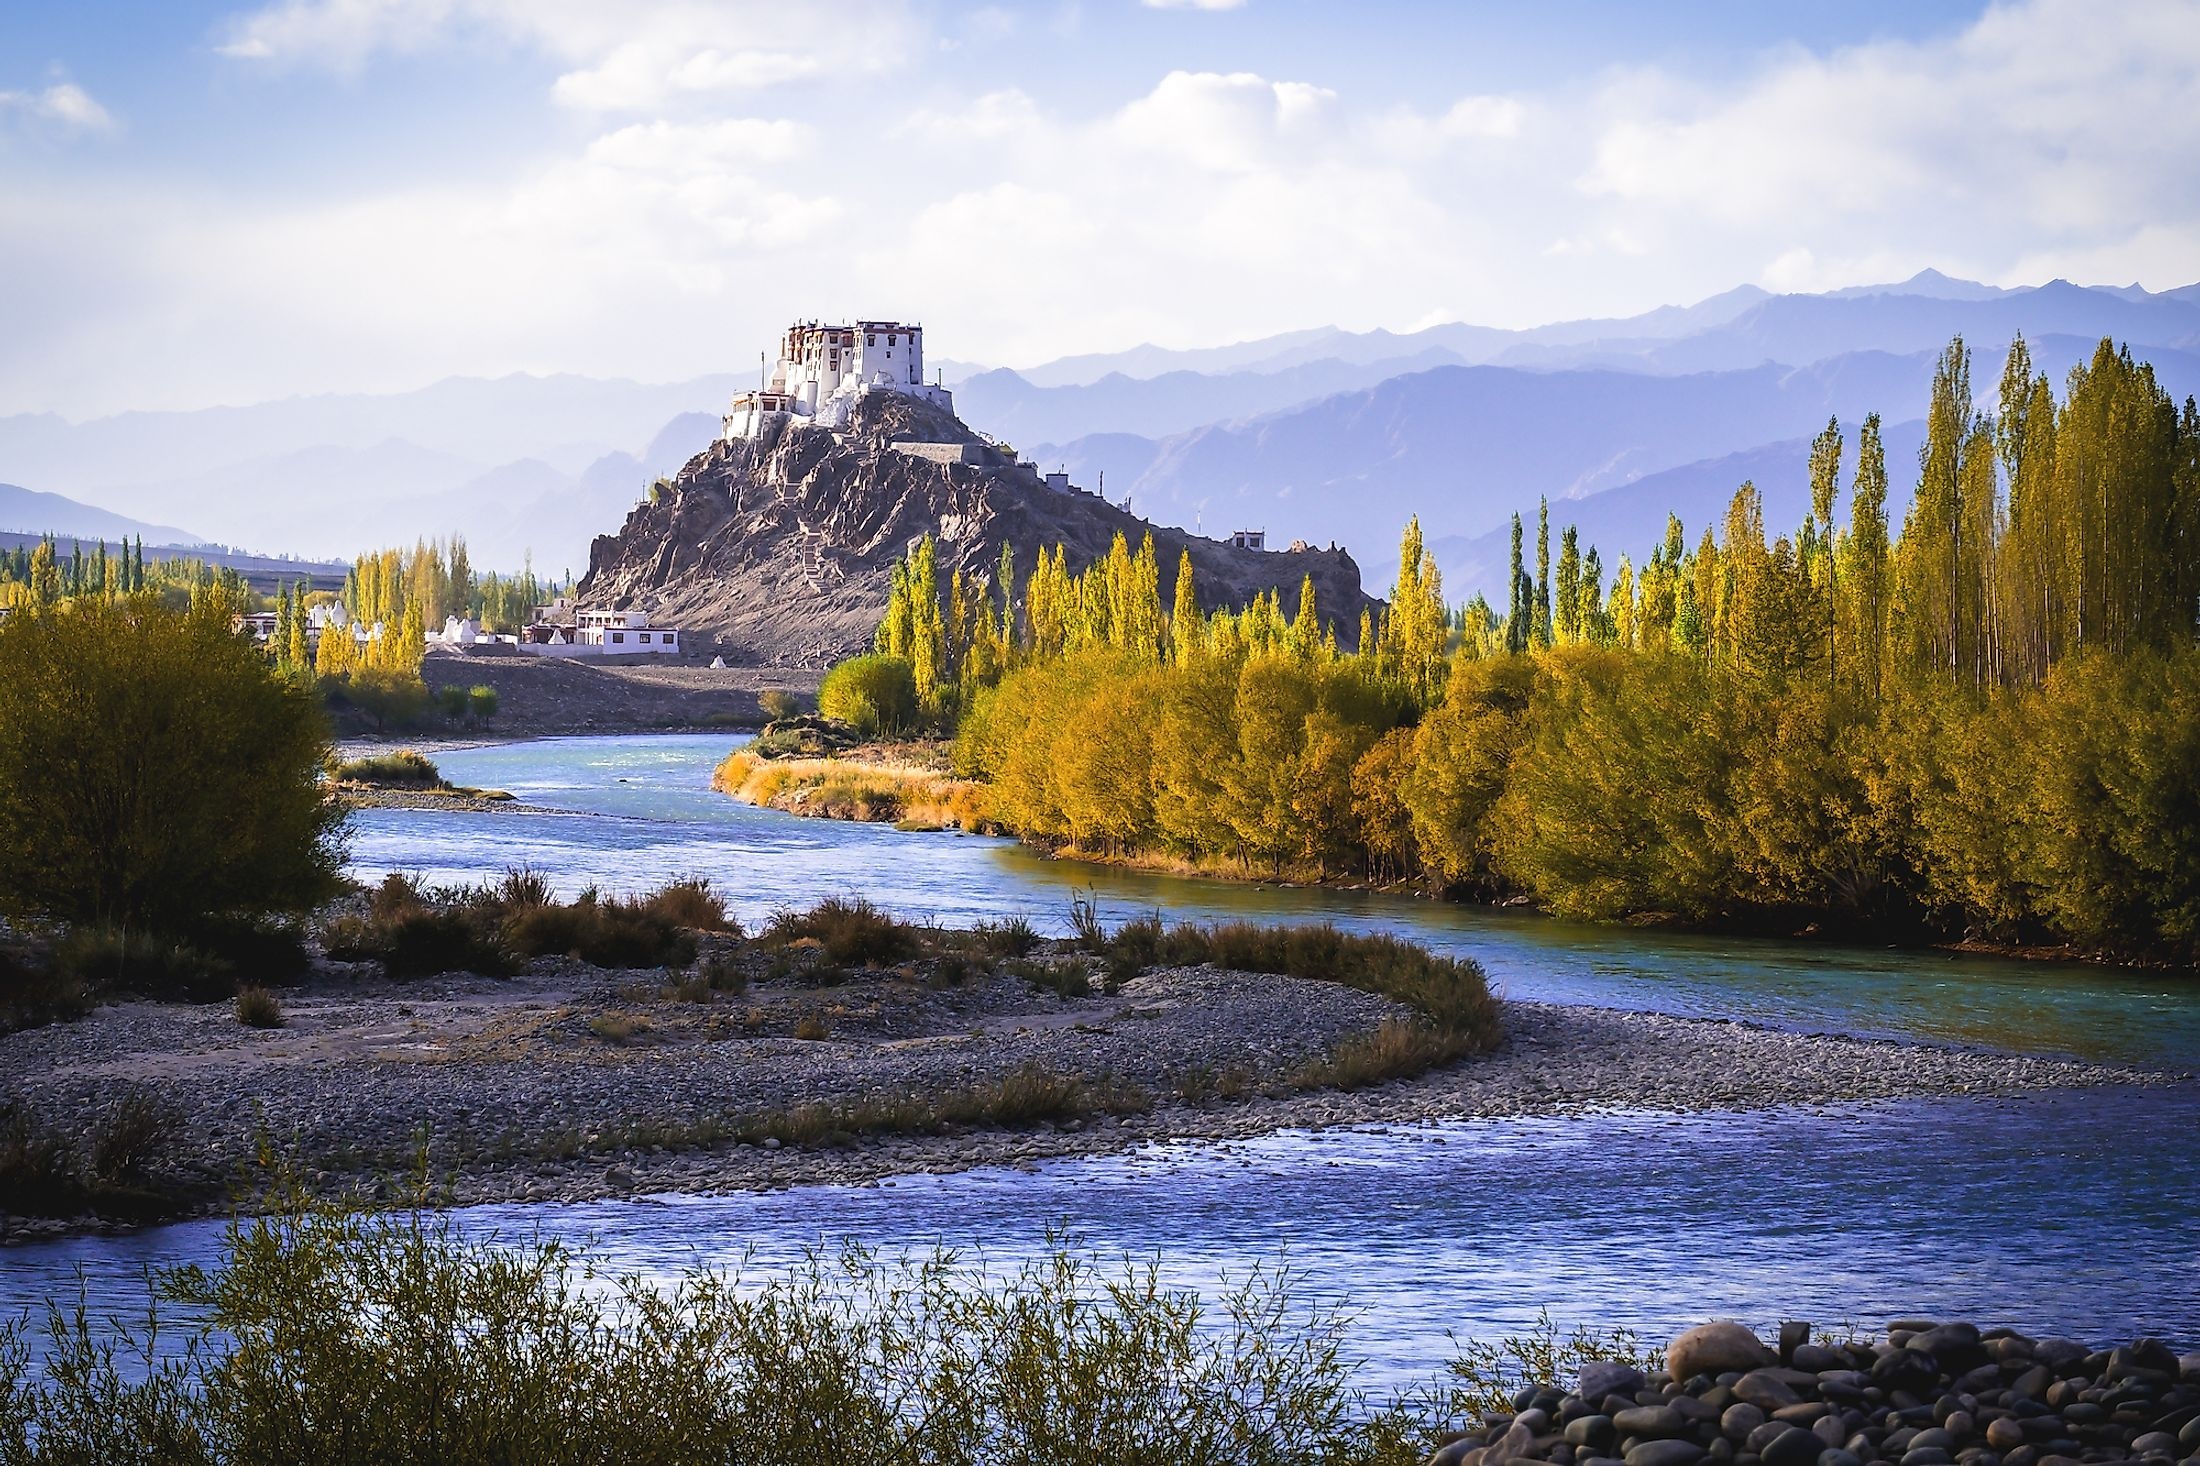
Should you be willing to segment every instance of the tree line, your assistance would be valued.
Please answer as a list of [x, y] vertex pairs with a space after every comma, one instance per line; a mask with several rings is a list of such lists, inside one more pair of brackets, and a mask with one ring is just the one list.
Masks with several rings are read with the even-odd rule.
[[1749, 482], [1693, 543], [1676, 517], [1639, 567], [1561, 530], [1554, 557], [1546, 504], [1530, 562], [1519, 518], [1503, 614], [1479, 597], [1452, 613], [1416, 523], [1407, 528], [1392, 597], [1345, 652], [1306, 584], [1290, 614], [1273, 594], [1238, 612], [1200, 613], [1184, 559], [1165, 595], [1149, 541], [1070, 574], [1054, 550], [1017, 585], [1013, 564], [941, 587], [927, 542], [898, 571], [877, 653], [910, 664], [926, 715], [954, 728], [960, 769], [989, 783], [994, 818], [1027, 839], [1106, 856], [1421, 883], [1467, 898], [1526, 897], [1564, 914], [2044, 941], [2188, 959], [2200, 951], [2200, 416], [2162, 391], [2150, 368], [2107, 341], [2056, 390], [2015, 341], [1991, 411], [1974, 405], [1970, 353], [1959, 338], [1936, 363], [1912, 502], [1898, 530], [1888, 521], [1888, 470], [1877, 416], [1860, 425], [1856, 464], [1844, 475], [1844, 431], [1831, 421], [1809, 454], [1810, 506], [1801, 526], [1767, 539], [1762, 496]]

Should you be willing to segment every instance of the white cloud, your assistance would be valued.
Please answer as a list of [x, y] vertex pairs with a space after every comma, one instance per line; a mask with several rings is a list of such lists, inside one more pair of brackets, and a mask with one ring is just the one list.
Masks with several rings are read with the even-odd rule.
[[[41, 282], [13, 352], [0, 342], [0, 408], [234, 398], [527, 368], [669, 379], [751, 359], [787, 315], [874, 312], [925, 318], [938, 351], [966, 361], [1026, 361], [1138, 343], [1207, 344], [1324, 323], [1398, 327], [1447, 315], [1497, 325], [1619, 314], [1711, 294], [1745, 280], [1799, 290], [1903, 277], [1926, 265], [2005, 284], [2059, 275], [2162, 287], [2200, 279], [2200, 39], [2167, 0], [2097, 8], [2059, 0], [2005, 6], [1934, 40], [1769, 54], [1714, 83], [1670, 67], [1604, 72], [1509, 94], [1408, 95], [1344, 85], [1317, 63], [1291, 73], [1104, 70], [1057, 91], [1015, 69], [1016, 52], [906, 44], [919, 25], [895, 0], [846, 0], [847, 22], [821, 28], [803, 7], [723, 0], [287, 0], [247, 15], [225, 37], [249, 64], [360, 68], [388, 52], [501, 44], [548, 58], [544, 87], [572, 112], [522, 156], [476, 158], [367, 189], [253, 194], [249, 180], [162, 189], [88, 169], [35, 176], [1, 152], [0, 277]], [[1060, 44], [1028, 17], [1016, 46]], [[0, 107], [28, 120], [27, 92]]]
[[1711, 90], [1660, 77], [1616, 88], [1605, 109], [1630, 108], [1604, 126], [1582, 184], [1588, 193], [1650, 206], [1702, 210], [1722, 221], [1753, 226], [1777, 219], [1806, 232], [1857, 220], [1899, 231], [1939, 217], [1979, 230], [2060, 231], [2123, 224], [2200, 205], [2200, 172], [2189, 163], [2200, 143], [2200, 29], [2189, 4], [2150, 0], [2104, 8], [2081, 0], [2042, 0], [1990, 10], [1974, 25], [1949, 37], [1922, 42], [1882, 42], [1822, 55], [1787, 55], [1739, 88]]
[[751, 91], [826, 74], [873, 74], [900, 65], [916, 42], [917, 27], [904, 0], [839, 0], [829, 24], [820, 23], [811, 9], [763, 0], [632, 0], [609, 6], [594, 0], [283, 0], [231, 21], [217, 50], [233, 59], [354, 71], [378, 54], [414, 52], [470, 37], [533, 48], [568, 67], [552, 91], [559, 103], [588, 111], [641, 111], [687, 97]]
[[1218, 74], [1177, 71], [1168, 74], [1150, 94], [1126, 106], [1114, 121], [1114, 134], [1123, 144], [1220, 172], [1245, 172], [1276, 164], [1288, 148], [1326, 147], [1331, 135], [1326, 125], [1337, 102], [1336, 92], [1301, 82], [1272, 82], [1251, 73]]
[[68, 82], [57, 82], [37, 92], [0, 90], [0, 116], [15, 116], [48, 126], [63, 133], [110, 133], [118, 130], [118, 125], [110, 113], [79, 86]]

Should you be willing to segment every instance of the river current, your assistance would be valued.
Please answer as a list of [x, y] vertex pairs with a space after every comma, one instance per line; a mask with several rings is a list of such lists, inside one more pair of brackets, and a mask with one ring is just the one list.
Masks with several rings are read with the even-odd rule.
[[[1010, 1265], [1062, 1227], [1105, 1251], [1157, 1257], [1174, 1280], [1202, 1285], [1260, 1262], [1288, 1261], [1311, 1293], [1354, 1310], [1353, 1344], [1378, 1382], [1420, 1379], [1450, 1355], [1445, 1334], [1489, 1338], [1550, 1317], [1664, 1335], [1710, 1315], [1872, 1326], [1895, 1314], [1958, 1316], [2101, 1339], [2151, 1332], [2200, 1347], [2200, 1086], [1688, 1115], [1638, 1113], [1275, 1135], [1245, 1144], [1159, 1147], [1130, 1156], [756, 1195], [471, 1208], [463, 1225], [502, 1236], [551, 1235], [588, 1242], [613, 1269], [655, 1273], [748, 1257], [764, 1266], [849, 1237], [894, 1253], [958, 1246]], [[1502, 995], [2200, 1070], [2200, 986], [2172, 975], [1806, 942], [1761, 941], [1594, 927], [1396, 896], [1175, 879], [1045, 860], [1006, 841], [805, 819], [740, 805], [708, 789], [709, 771], [739, 737], [668, 735], [530, 741], [438, 754], [444, 774], [559, 813], [364, 810], [354, 821], [351, 863], [363, 879], [398, 869], [436, 883], [480, 881], [525, 864], [565, 889], [641, 890], [680, 875], [707, 875], [745, 921], [834, 892], [861, 892], [907, 916], [952, 925], [1015, 913], [1062, 931], [1073, 894], [1090, 894], [1110, 920], [1157, 909], [1173, 919], [1317, 920], [1396, 932], [1481, 962]], [[84, 1289], [97, 1310], [142, 1304], [145, 1268], [213, 1257], [221, 1226], [192, 1222], [122, 1238], [85, 1238], [0, 1251], [0, 1315]]]

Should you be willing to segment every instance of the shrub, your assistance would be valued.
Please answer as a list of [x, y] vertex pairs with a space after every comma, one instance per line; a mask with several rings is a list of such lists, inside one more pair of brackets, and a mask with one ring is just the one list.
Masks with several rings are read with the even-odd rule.
[[152, 1162], [182, 1128], [175, 1112], [150, 1091], [134, 1086], [126, 1088], [100, 1110], [94, 1119], [89, 1139], [89, 1163], [92, 1176], [103, 1183], [141, 1182]]
[[190, 945], [140, 933], [127, 933], [108, 926], [87, 926], [73, 931], [54, 948], [52, 962], [55, 976], [93, 991], [103, 989], [204, 1002], [225, 999], [234, 989], [234, 968], [226, 961]]
[[241, 988], [236, 996], [235, 1009], [239, 1022], [250, 1028], [272, 1029], [284, 1026], [285, 1018], [279, 1002], [266, 988], [254, 985]]
[[457, 722], [467, 715], [469, 701], [466, 689], [453, 685], [436, 688], [435, 701], [438, 709], [446, 719]]
[[1037, 947], [1041, 938], [1028, 920], [1019, 915], [1006, 918], [998, 922], [980, 921], [972, 928], [984, 950], [1002, 957], [1026, 957]]
[[700, 974], [712, 991], [736, 994], [745, 992], [749, 983], [748, 974], [734, 954], [721, 951], [712, 954], [702, 964]]
[[212, 918], [190, 924], [183, 935], [191, 945], [225, 963], [247, 979], [262, 983], [282, 983], [297, 980], [309, 970], [311, 961], [301, 928], [294, 923], [272, 918]]
[[915, 956], [919, 946], [915, 929], [872, 904], [866, 897], [829, 896], [805, 912], [782, 911], [774, 914], [765, 932], [766, 940], [782, 946], [807, 939], [815, 942], [829, 961], [842, 964], [891, 965]]
[[487, 685], [474, 685], [465, 694], [467, 709], [475, 720], [485, 724], [491, 721], [498, 712], [500, 700], [497, 689]]
[[375, 668], [364, 668], [351, 673], [344, 690], [349, 700], [372, 718], [378, 731], [386, 731], [391, 727], [409, 727], [420, 719], [428, 700], [427, 688], [416, 672], [397, 672]]
[[278, 677], [257, 650], [230, 631], [230, 610], [219, 595], [180, 613], [136, 595], [112, 601], [87, 597], [54, 610], [20, 609], [0, 625], [0, 914], [12, 919], [177, 934], [207, 916], [307, 911], [336, 892], [342, 860], [342, 811], [324, 799], [318, 778], [329, 756], [325, 721], [313, 697], [294, 680]]
[[813, 1013], [803, 1016], [794, 1027], [793, 1035], [797, 1040], [812, 1041], [820, 1041], [828, 1039], [831, 1034], [831, 1028], [827, 1020], [821, 1015]]
[[686, 967], [694, 961], [697, 948], [695, 935], [645, 903], [606, 899], [591, 889], [573, 903], [522, 907], [504, 919], [501, 930], [504, 943], [522, 956], [566, 955], [605, 968]]
[[640, 908], [681, 928], [695, 931], [740, 933], [738, 924], [729, 921], [723, 900], [712, 891], [709, 880], [702, 878], [690, 878], [672, 882], [641, 900]]
[[918, 701], [913, 667], [906, 658], [874, 654], [853, 658], [832, 668], [823, 680], [817, 701], [823, 717], [846, 722], [867, 736], [899, 733], [915, 728], [918, 717]]
[[1307, 1299], [1295, 1274], [1273, 1269], [1226, 1280], [1207, 1297], [1165, 1285], [1155, 1264], [1107, 1260], [1056, 1239], [1038, 1257], [1002, 1268], [949, 1254], [890, 1261], [855, 1247], [809, 1252], [788, 1269], [607, 1278], [595, 1259], [553, 1243], [467, 1237], [448, 1216], [417, 1213], [365, 1216], [306, 1206], [233, 1224], [218, 1260], [165, 1278], [148, 1316], [96, 1335], [56, 1316], [38, 1370], [12, 1335], [0, 1342], [0, 1400], [12, 1401], [41, 1460], [773, 1462], [791, 1466], [860, 1461], [1209, 1463], [1352, 1466], [1426, 1458], [1425, 1432], [1366, 1404], [1339, 1307]]
[[339, 780], [379, 786], [410, 787], [442, 787], [445, 782], [434, 762], [416, 750], [406, 749], [370, 755], [340, 763], [335, 767], [334, 776]]
[[99, 988], [80, 977], [57, 973], [50, 962], [34, 961], [0, 948], [0, 1033], [78, 1019], [90, 1013], [97, 1006]]
[[767, 718], [775, 722], [797, 716], [801, 713], [801, 700], [793, 693], [787, 690], [774, 688], [762, 691], [758, 697], [760, 707]]

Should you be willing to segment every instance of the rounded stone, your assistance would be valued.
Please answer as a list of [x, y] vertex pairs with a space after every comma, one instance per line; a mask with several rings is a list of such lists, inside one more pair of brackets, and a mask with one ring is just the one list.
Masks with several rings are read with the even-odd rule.
[[1747, 1441], [1751, 1434], [1766, 1423], [1765, 1413], [1758, 1407], [1746, 1402], [1739, 1402], [1728, 1407], [1720, 1417], [1720, 1428], [1723, 1435], [1737, 1442]]
[[2002, 1416], [1988, 1422], [1985, 1433], [1986, 1444], [1997, 1451], [2008, 1452], [2024, 1444], [2024, 1430], [2014, 1417]]
[[1703, 1448], [1685, 1440], [1667, 1439], [1643, 1442], [1630, 1449], [1624, 1457], [1625, 1466], [1692, 1466], [1704, 1456]]
[[2137, 1437], [2131, 1444], [2132, 1454], [2142, 1457], [2157, 1456], [2167, 1458], [2175, 1458], [2179, 1448], [2178, 1438], [2165, 1431], [2152, 1431]]
[[1631, 1397], [1646, 1387], [1646, 1378], [1641, 1370], [1631, 1365], [1612, 1361], [1592, 1361], [1581, 1366], [1577, 1380], [1577, 1394], [1586, 1401], [1597, 1402], [1612, 1394], [1623, 1394]]
[[1639, 1406], [1618, 1412], [1612, 1419], [1612, 1424], [1620, 1435], [1656, 1439], [1677, 1437], [1686, 1431], [1687, 1421], [1680, 1411], [1669, 1405]]
[[1776, 1410], [1799, 1403], [1801, 1398], [1794, 1388], [1782, 1380], [1764, 1371], [1754, 1371], [1741, 1377], [1732, 1388], [1736, 1397], [1770, 1411]]
[[1760, 1453], [1764, 1466], [1815, 1466], [1819, 1456], [1825, 1448], [1824, 1443], [1812, 1432], [1789, 1425], [1776, 1437], [1764, 1446]]
[[1575, 1419], [1567, 1424], [1564, 1431], [1564, 1440], [1577, 1447], [1599, 1447], [1610, 1444], [1615, 1435], [1614, 1423], [1610, 1417], [1600, 1414], [1590, 1414]]
[[1700, 1375], [1715, 1376], [1730, 1371], [1749, 1371], [1775, 1363], [1775, 1359], [1753, 1332], [1735, 1321], [1717, 1321], [1690, 1328], [1674, 1338], [1667, 1350], [1667, 1373], [1675, 1380], [1685, 1380]]

